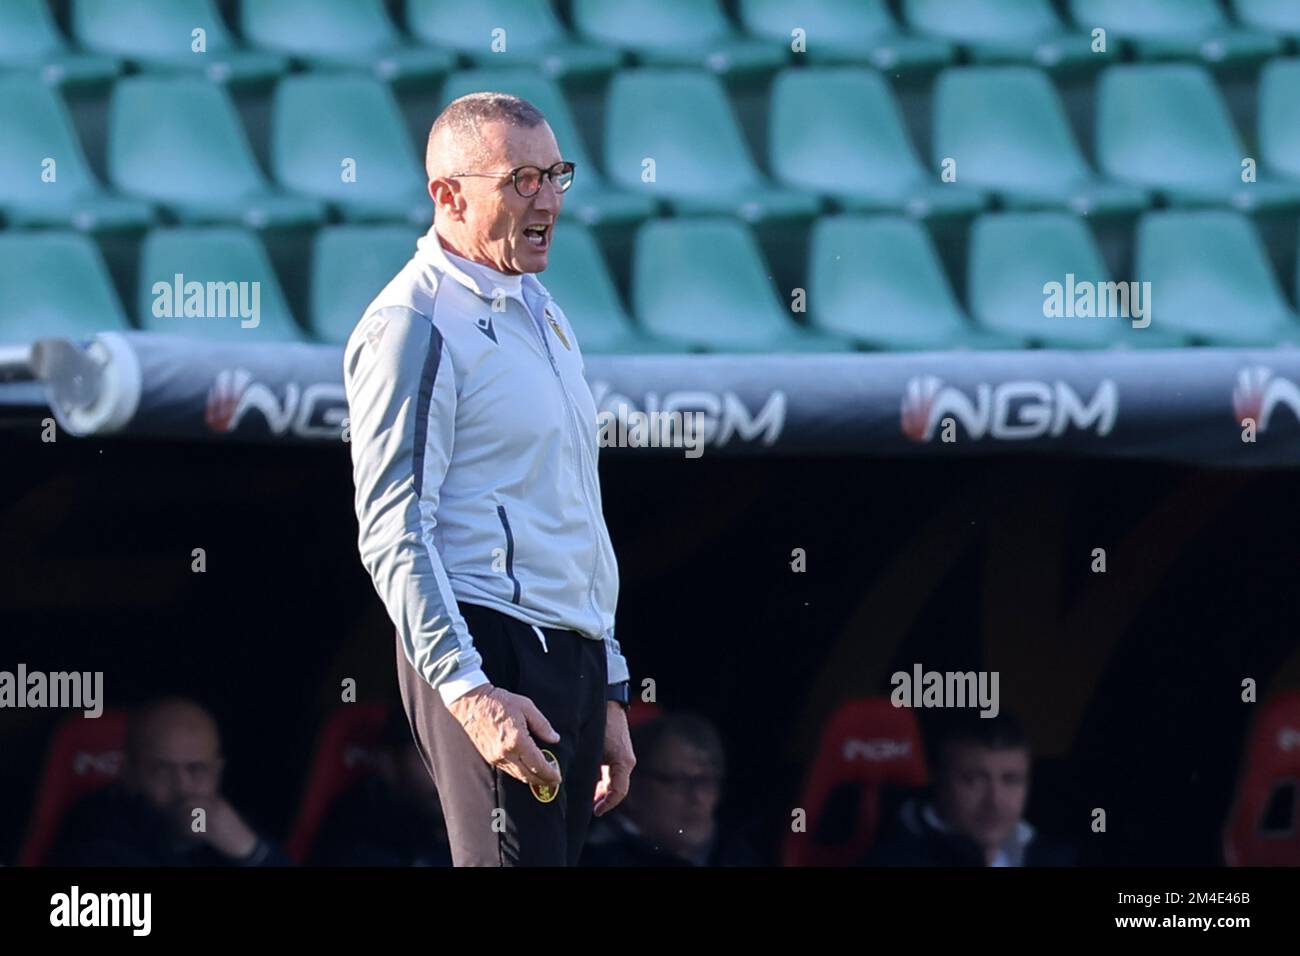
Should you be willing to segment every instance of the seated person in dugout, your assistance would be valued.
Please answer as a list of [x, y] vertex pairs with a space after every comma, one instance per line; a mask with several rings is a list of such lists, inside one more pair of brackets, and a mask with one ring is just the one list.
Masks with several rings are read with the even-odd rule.
[[86, 797], [67, 814], [50, 859], [55, 866], [286, 866], [292, 863], [277, 846], [259, 836], [220, 793], [224, 762], [217, 725], [207, 710], [189, 700], [170, 698], [151, 703], [132, 713], [128, 721], [121, 776], [115, 783]]
[[669, 714], [632, 730], [633, 751], [639, 756], [626, 800], [610, 817], [595, 821], [580, 863], [585, 866], [751, 866], [762, 862], [738, 829], [718, 822], [717, 813], [725, 776], [725, 753], [720, 734], [710, 722], [694, 714]]
[[408, 719], [400, 706], [390, 710], [375, 770], [334, 802], [314, 842], [309, 864], [323, 866], [422, 866], [451, 867], [452, 859], [438, 793], [412, 737]]
[[945, 722], [932, 753], [933, 782], [932, 793], [905, 802], [891, 828], [887, 823], [877, 844], [864, 863], [869, 866], [988, 866], [1011, 867], [1070, 866], [1078, 862], [1074, 849], [1043, 839], [1023, 817], [1029, 790], [1032, 760], [1027, 739], [1020, 721], [1006, 713], [990, 718], [980, 717], [978, 711], [964, 709]]

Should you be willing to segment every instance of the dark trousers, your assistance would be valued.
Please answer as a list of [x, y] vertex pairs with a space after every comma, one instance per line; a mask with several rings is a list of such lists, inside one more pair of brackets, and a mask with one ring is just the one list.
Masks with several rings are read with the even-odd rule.
[[537, 798], [528, 785], [486, 763], [441, 699], [409, 662], [397, 638], [397, 666], [402, 699], [417, 744], [437, 788], [447, 824], [453, 861], [456, 866], [576, 866], [587, 833], [603, 756], [605, 713], [606, 657], [603, 643], [572, 631], [531, 626], [497, 611], [463, 603], [460, 608], [492, 685], [530, 698], [561, 737], [556, 745], [533, 738], [539, 747], [549, 750], [558, 758], [562, 781], [556, 797], [547, 804]]

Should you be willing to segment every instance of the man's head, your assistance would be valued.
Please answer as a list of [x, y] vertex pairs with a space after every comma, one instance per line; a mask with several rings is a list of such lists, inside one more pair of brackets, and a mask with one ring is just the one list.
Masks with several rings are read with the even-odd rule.
[[638, 757], [631, 790], [625, 802], [626, 813], [643, 835], [679, 856], [690, 857], [709, 844], [714, 835], [716, 809], [720, 799], [725, 771], [725, 754], [720, 737], [712, 724], [700, 717], [689, 714], [673, 714], [638, 727], [633, 733], [633, 748]]
[[546, 269], [555, 225], [562, 204], [561, 185], [553, 176], [511, 173], [526, 165], [548, 171], [562, 160], [557, 142], [542, 113], [525, 100], [502, 93], [482, 92], [459, 97], [445, 108], [430, 129], [426, 158], [429, 193], [435, 205], [435, 227], [446, 249], [507, 274], [536, 273]]
[[209, 797], [219, 792], [223, 763], [217, 726], [210, 714], [195, 702], [169, 697], [144, 706], [131, 714], [127, 726], [122, 777], [124, 784], [160, 810], [173, 810], [180, 804]]
[[1023, 815], [1028, 793], [1031, 760], [1026, 736], [1020, 723], [1009, 713], [986, 719], [970, 712], [957, 717], [941, 734], [936, 752], [936, 810], [948, 826], [975, 841], [990, 860], [1014, 832]]

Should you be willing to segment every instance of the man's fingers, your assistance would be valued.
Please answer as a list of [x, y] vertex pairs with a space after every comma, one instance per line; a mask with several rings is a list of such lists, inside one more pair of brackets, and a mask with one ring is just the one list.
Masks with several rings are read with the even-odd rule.
[[615, 763], [602, 768], [602, 783], [604, 787], [604, 793], [600, 795], [596, 803], [595, 810], [596, 815], [602, 816], [617, 807], [627, 795], [630, 787], [630, 768], [621, 763]]
[[528, 730], [539, 739], [545, 742], [554, 743], [559, 742], [560, 737], [543, 714], [529, 698], [521, 696], [520, 701], [522, 706]]
[[531, 786], [543, 786], [556, 787], [562, 782], [558, 768], [551, 765], [530, 737], [525, 734], [521, 738], [515, 750], [506, 757], [520, 772], [517, 777]]

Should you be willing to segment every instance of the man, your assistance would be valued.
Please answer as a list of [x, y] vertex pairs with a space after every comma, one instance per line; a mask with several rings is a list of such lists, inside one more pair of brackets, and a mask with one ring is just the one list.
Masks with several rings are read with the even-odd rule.
[[224, 765], [216, 723], [205, 709], [186, 699], [164, 699], [135, 711], [128, 720], [121, 780], [87, 797], [70, 812], [50, 857], [57, 866], [284, 866], [292, 864], [279, 848], [258, 836], [220, 793]]
[[455, 865], [575, 865], [593, 812], [603, 815], [624, 799], [634, 761], [627, 729], [628, 668], [613, 634], [618, 572], [600, 503], [596, 411], [573, 328], [534, 274], [545, 270], [564, 193], [574, 176], [541, 112], [523, 99], [496, 93], [476, 93], [452, 102], [432, 125], [425, 159], [435, 219], [412, 259], [370, 305], [347, 344], [344, 361], [362, 559], [395, 625], [399, 682], [414, 735], [440, 794]]
[[934, 798], [908, 801], [902, 806], [895, 831], [886, 835], [867, 860], [867, 866], [987, 866], [1002, 867], [1067, 866], [1076, 863], [1073, 849], [1044, 841], [1023, 817], [1029, 789], [1031, 759], [1027, 739], [1020, 723], [1008, 713], [984, 719], [975, 712], [961, 712], [942, 732], [936, 749]]
[[691, 713], [671, 714], [638, 727], [633, 733], [634, 749], [640, 756], [637, 788], [630, 793], [622, 808], [592, 835], [582, 861], [587, 866], [753, 866], [761, 861], [739, 832], [718, 822], [717, 815], [725, 774], [725, 753], [720, 735], [710, 722]]

